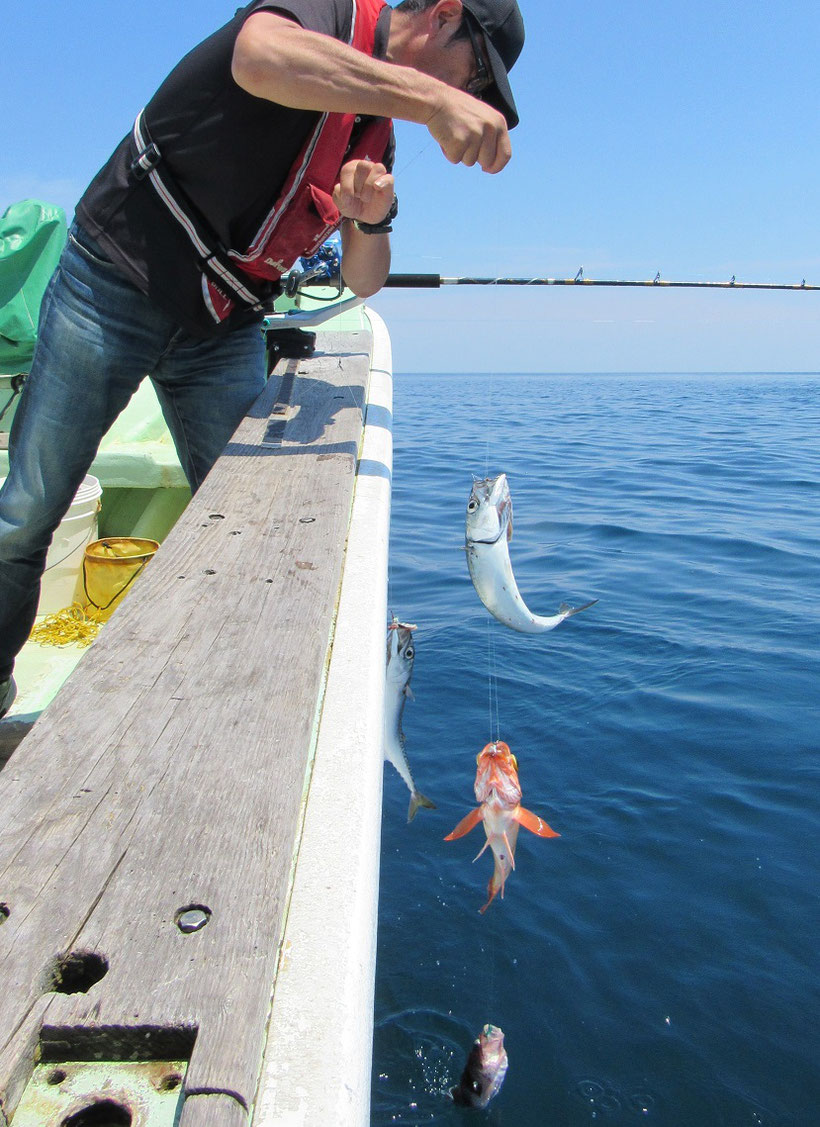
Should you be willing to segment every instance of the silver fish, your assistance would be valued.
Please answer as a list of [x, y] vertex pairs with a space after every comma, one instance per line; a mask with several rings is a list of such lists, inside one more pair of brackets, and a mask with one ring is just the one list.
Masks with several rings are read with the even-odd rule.
[[418, 791], [411, 773], [405, 751], [405, 739], [402, 729], [402, 714], [407, 698], [414, 699], [409, 684], [412, 674], [415, 654], [412, 633], [417, 627], [402, 623], [394, 616], [388, 631], [384, 715], [384, 757], [391, 762], [410, 790], [411, 796], [408, 811], [408, 822], [412, 821], [419, 806], [434, 809], [435, 804]]
[[539, 633], [552, 630], [566, 618], [592, 606], [596, 599], [576, 608], [562, 602], [556, 615], [540, 617], [529, 610], [520, 594], [511, 566], [508, 544], [512, 537], [512, 502], [506, 475], [502, 473], [496, 477], [474, 482], [467, 507], [466, 520], [466, 550], [468, 565], [473, 584], [482, 602], [494, 617], [510, 628], [525, 633]]
[[508, 1063], [507, 1053], [504, 1048], [504, 1034], [500, 1028], [487, 1023], [473, 1045], [458, 1085], [449, 1090], [451, 1097], [457, 1105], [475, 1108], [485, 1108], [491, 1099], [499, 1092], [507, 1071]]

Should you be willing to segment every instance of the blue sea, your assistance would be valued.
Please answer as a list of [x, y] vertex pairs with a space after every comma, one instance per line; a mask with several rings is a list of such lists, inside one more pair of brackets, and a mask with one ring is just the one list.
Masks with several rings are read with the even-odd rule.
[[[508, 1127], [816, 1127], [820, 1122], [820, 706], [820, 375], [515, 375], [396, 375], [389, 609], [417, 625], [413, 694], [403, 713], [408, 755], [419, 788], [438, 804], [406, 824], [408, 792], [389, 764], [385, 776], [372, 1110], [372, 1124], [504, 1125]], [[599, 603], [543, 636], [518, 635], [491, 619], [472, 588], [463, 551], [465, 511], [472, 479], [508, 475], [514, 510], [512, 565], [524, 599], [535, 613], [553, 614], [561, 601]], [[484, 830], [449, 844], [442, 839], [473, 806], [476, 754], [498, 733], [518, 757], [524, 805], [544, 817], [562, 836], [544, 841], [522, 830], [507, 892], [480, 915], [493, 863], [489, 851], [473, 864]], [[458, 1110], [449, 1099], [473, 1040], [487, 1021], [504, 1029], [510, 1066], [501, 1092], [484, 1112]]]

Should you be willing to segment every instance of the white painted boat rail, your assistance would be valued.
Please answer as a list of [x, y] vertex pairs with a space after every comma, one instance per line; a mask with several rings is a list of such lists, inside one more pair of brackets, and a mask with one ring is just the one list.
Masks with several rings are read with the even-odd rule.
[[329, 672], [304, 823], [282, 947], [260, 1090], [252, 1122], [254, 1127], [360, 1127], [369, 1124], [383, 763], [383, 708], [392, 453], [392, 361], [389, 334], [380, 316], [366, 309], [374, 341], [366, 419]]

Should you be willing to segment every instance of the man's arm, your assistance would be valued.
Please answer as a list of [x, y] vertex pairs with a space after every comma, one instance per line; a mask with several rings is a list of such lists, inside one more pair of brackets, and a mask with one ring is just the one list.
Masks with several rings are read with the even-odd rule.
[[505, 119], [496, 110], [475, 98], [413, 68], [377, 60], [326, 35], [304, 29], [291, 20], [268, 11], [258, 11], [247, 18], [235, 42], [232, 66], [233, 78], [247, 93], [294, 108], [395, 118], [425, 125], [451, 162], [471, 166], [478, 163], [485, 172], [496, 173], [510, 160], [511, 150]]
[[391, 257], [389, 234], [366, 234], [358, 230], [350, 220], [345, 220], [341, 227], [342, 243], [342, 272], [345, 285], [361, 298], [371, 297], [381, 289], [389, 273]]

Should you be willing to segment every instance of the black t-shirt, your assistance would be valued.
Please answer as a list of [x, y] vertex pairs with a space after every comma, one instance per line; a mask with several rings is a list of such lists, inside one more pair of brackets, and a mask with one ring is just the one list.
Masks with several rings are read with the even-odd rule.
[[[231, 74], [231, 61], [237, 35], [247, 17], [258, 10], [270, 10], [297, 21], [303, 28], [349, 42], [353, 7], [352, 0], [257, 0], [238, 11], [232, 20], [192, 50], [174, 68], [145, 107], [145, 122], [163, 157], [161, 166], [224, 247], [245, 251], [278, 195], [296, 158], [319, 119], [318, 112], [293, 109], [249, 94], [236, 84]], [[135, 152], [130, 132], [86, 191], [77, 208], [77, 218], [127, 276], [190, 330], [207, 333], [215, 329], [200, 311], [198, 270], [185, 236], [155, 197], [147, 181], [136, 183], [129, 171]], [[378, 21], [374, 57], [385, 57], [390, 9], [384, 8]], [[392, 140], [384, 161], [392, 168]]]

